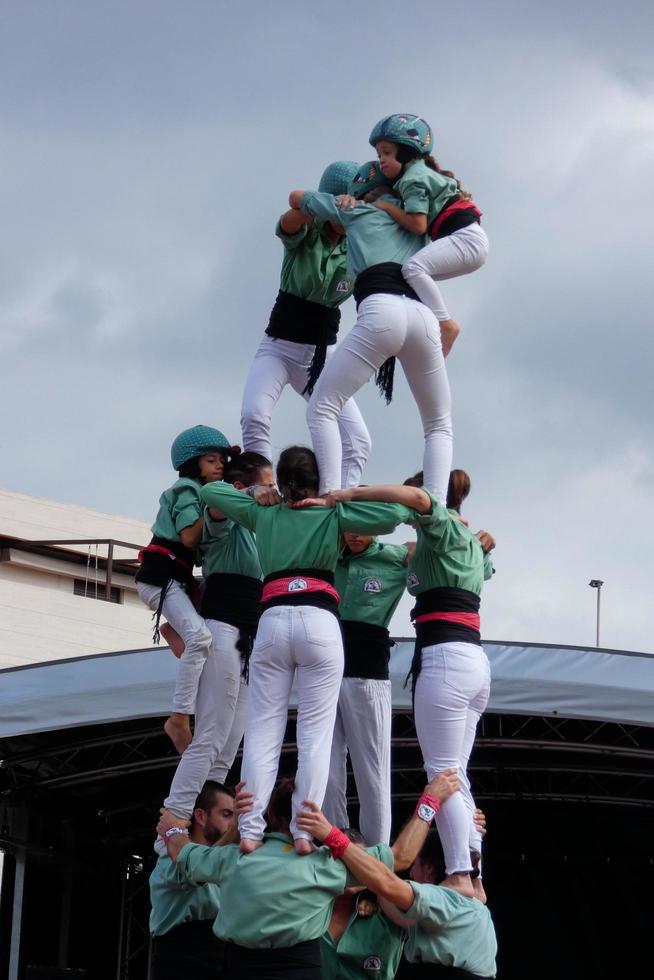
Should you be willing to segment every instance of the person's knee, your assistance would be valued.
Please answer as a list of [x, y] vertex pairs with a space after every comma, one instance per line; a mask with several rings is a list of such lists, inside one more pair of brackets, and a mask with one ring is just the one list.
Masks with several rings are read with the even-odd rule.
[[197, 649], [205, 649], [207, 652], [212, 643], [213, 638], [211, 633], [207, 626], [203, 623], [196, 623], [186, 629], [184, 638], [187, 649], [192, 648]]
[[404, 279], [409, 283], [424, 274], [424, 271], [419, 262], [414, 257], [406, 262], [402, 267], [402, 274]]

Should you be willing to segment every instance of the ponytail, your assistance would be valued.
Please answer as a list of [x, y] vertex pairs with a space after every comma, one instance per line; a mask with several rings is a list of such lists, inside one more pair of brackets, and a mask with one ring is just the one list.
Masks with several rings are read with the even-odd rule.
[[466, 472], [460, 469], [451, 470], [448, 485], [446, 505], [449, 509], [453, 509], [459, 512], [462, 504], [469, 494], [471, 486], [470, 477]]
[[295, 502], [317, 494], [319, 489], [319, 476], [316, 458], [312, 450], [301, 446], [291, 446], [281, 452], [277, 466], [277, 482], [280, 493], [285, 501]]

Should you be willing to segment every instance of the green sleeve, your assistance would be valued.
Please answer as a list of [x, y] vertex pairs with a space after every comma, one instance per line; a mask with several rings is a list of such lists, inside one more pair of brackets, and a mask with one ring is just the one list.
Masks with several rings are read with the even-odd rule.
[[329, 221], [335, 221], [341, 225], [343, 222], [343, 212], [339, 211], [336, 205], [334, 196], [327, 193], [310, 191], [304, 194], [301, 204], [301, 210], [305, 213], [317, 218]]
[[341, 531], [370, 534], [383, 534], [392, 532], [399, 523], [414, 523], [418, 518], [416, 512], [400, 504], [389, 503], [357, 501], [357, 502], [337, 504], [337, 509], [339, 524]]
[[484, 580], [489, 580], [493, 575], [495, 571], [490, 553], [484, 553]]
[[[389, 845], [383, 844], [365, 848], [366, 853], [370, 854], [374, 858], [381, 862], [388, 868], [393, 870], [394, 864], [394, 858], [393, 853]], [[347, 887], [352, 887], [359, 884], [358, 880], [348, 869], [347, 874]]]
[[210, 516], [208, 507], [205, 509], [202, 544], [206, 545], [221, 541], [228, 536], [230, 527], [233, 526], [227, 519], [215, 520]]
[[413, 179], [409, 176], [401, 181], [399, 187], [401, 194], [405, 212], [413, 214], [428, 214], [430, 209], [430, 200], [429, 189], [426, 183], [419, 178]]
[[253, 499], [243, 492], [236, 489], [230, 484], [220, 481], [205, 484], [201, 491], [202, 500], [208, 506], [213, 508], [236, 523], [252, 531], [256, 531], [257, 518], [260, 507]]
[[418, 520], [418, 524], [422, 532], [429, 538], [436, 542], [440, 542], [445, 535], [453, 519], [450, 515], [445, 507], [439, 503], [435, 496], [423, 487], [422, 489], [430, 498], [432, 506], [430, 512], [426, 514], [419, 515]]
[[447, 890], [437, 885], [419, 883], [412, 881], [408, 881], [414, 892], [414, 902], [405, 914], [426, 931], [434, 931], [448, 924], [456, 910], [453, 905]]
[[181, 879], [196, 883], [212, 882], [219, 884], [226, 868], [230, 862], [231, 856], [230, 852], [236, 845], [230, 845], [222, 847], [214, 847], [191, 843], [184, 846], [178, 856], [176, 866]]
[[171, 514], [177, 533], [192, 525], [202, 516], [203, 508], [199, 489], [189, 485], [185, 485], [175, 489], [171, 510]]
[[275, 231], [276, 236], [282, 241], [286, 249], [293, 250], [303, 243], [308, 234], [309, 228], [306, 224], [295, 234], [288, 234], [283, 231], [280, 218], [277, 223]]

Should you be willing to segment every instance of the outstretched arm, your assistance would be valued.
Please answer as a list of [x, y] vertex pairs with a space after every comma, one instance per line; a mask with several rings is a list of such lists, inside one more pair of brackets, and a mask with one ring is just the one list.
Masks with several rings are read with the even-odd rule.
[[[394, 857], [394, 870], [401, 871], [409, 868], [419, 853], [427, 837], [430, 824], [414, 813], [402, 830], [391, 847]], [[437, 775], [425, 788], [424, 793], [436, 800], [441, 804], [447, 800], [452, 794], [461, 788], [456, 769], [450, 769]]]
[[428, 514], [432, 508], [432, 503], [427, 493], [418, 488], [392, 484], [390, 485], [380, 485], [356, 487], [342, 490], [332, 490], [323, 497], [308, 499], [300, 502], [295, 506], [310, 506], [318, 504], [326, 506], [334, 506], [338, 503], [357, 502], [363, 502], [368, 501], [400, 504], [421, 514]]

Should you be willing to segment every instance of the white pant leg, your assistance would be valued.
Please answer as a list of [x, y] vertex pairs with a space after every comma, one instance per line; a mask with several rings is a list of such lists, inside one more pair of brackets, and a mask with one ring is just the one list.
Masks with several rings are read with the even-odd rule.
[[449, 768], [458, 768], [463, 788], [441, 805], [436, 822], [444, 853], [447, 873], [471, 871], [469, 848], [471, 811], [474, 807], [465, 770], [474, 737], [476, 722], [487, 702], [489, 685], [488, 661], [482, 648], [474, 644], [457, 642], [437, 644], [423, 648], [421, 669], [415, 688], [414, 711], [416, 728], [428, 779]]
[[391, 730], [392, 704], [390, 680], [354, 678], [343, 678], [339, 702], [339, 706], [355, 779], [360, 806], [359, 828], [368, 846], [389, 842], [392, 822], [391, 801]]
[[311, 838], [310, 834], [297, 828], [295, 819], [305, 800], [311, 800], [322, 806], [328, 781], [331, 743], [344, 664], [342, 637], [339, 620], [329, 611], [310, 606], [287, 607], [292, 612], [294, 656], [297, 664], [298, 711], [296, 728], [298, 752], [298, 765], [292, 802], [291, 832], [294, 838]]
[[473, 817], [476, 804], [472, 794], [467, 769], [470, 756], [473, 747], [479, 720], [486, 709], [489, 700], [491, 676], [490, 671], [490, 664], [482, 647], [484, 666], [485, 680], [478, 693], [470, 702], [467, 714], [465, 732], [461, 753], [461, 777], [462, 791], [469, 813], [470, 822], [469, 827], [469, 840], [470, 848], [482, 852], [482, 836], [475, 825]]
[[[212, 638], [204, 619], [199, 615], [186, 592], [176, 581], [171, 581], [167, 590], [162, 609], [162, 614], [184, 641], [185, 649], [179, 661], [172, 708], [173, 713], [189, 715], [194, 713], [200, 678], [206, 661]], [[144, 583], [137, 583], [137, 590], [140, 598], [155, 612], [158, 607], [162, 588]]]
[[404, 344], [398, 356], [421, 416], [425, 441], [423, 462], [424, 486], [433, 493], [440, 502], [445, 505], [452, 461], [453, 445], [451, 414], [451, 395], [438, 324], [432, 313], [422, 304], [407, 298], [409, 326]]
[[329, 822], [336, 827], [343, 828], [349, 826], [349, 819], [347, 809], [347, 747], [340, 706], [341, 689], [332, 739], [329, 774], [327, 787], [322, 810]]
[[265, 828], [265, 812], [275, 783], [287, 720], [289, 698], [295, 670], [292, 648], [292, 624], [288, 614], [292, 607], [279, 606], [265, 610], [260, 619], [249, 667], [250, 676], [241, 777], [247, 782], [247, 789], [254, 794], [252, 811], [239, 817], [239, 830], [242, 838], [262, 839]]
[[180, 817], [190, 819], [195, 800], [210, 772], [217, 755], [224, 747], [232, 728], [239, 692], [241, 666], [239, 653], [236, 648], [239, 632], [234, 626], [215, 620], [207, 619], [206, 624], [212, 636], [212, 643], [199, 682], [196, 706], [193, 740], [181, 757], [176, 770], [164, 806]]
[[207, 778], [218, 782], [225, 783], [233, 764], [244, 736], [247, 703], [249, 691], [248, 685], [242, 676], [239, 679], [239, 691], [235, 713], [232, 722], [232, 726], [224, 746], [219, 752], [209, 772]]
[[275, 339], [264, 335], [250, 367], [244, 388], [241, 412], [241, 426], [244, 450], [260, 453], [272, 462], [272, 448], [270, 434], [272, 412], [289, 380], [289, 372], [293, 364], [293, 355], [306, 358], [306, 351], [314, 348]]
[[409, 285], [413, 288], [420, 299], [436, 316], [438, 320], [445, 320], [450, 318], [440, 290], [434, 279], [439, 281], [465, 275], [481, 267], [487, 258], [488, 250], [488, 241], [485, 231], [476, 222], [448, 236], [431, 242], [409, 259], [402, 268], [402, 274]]

